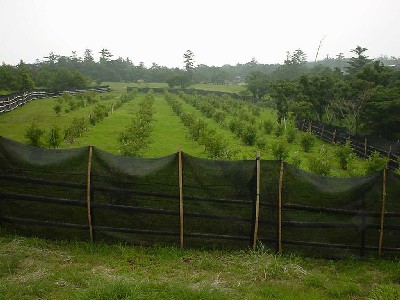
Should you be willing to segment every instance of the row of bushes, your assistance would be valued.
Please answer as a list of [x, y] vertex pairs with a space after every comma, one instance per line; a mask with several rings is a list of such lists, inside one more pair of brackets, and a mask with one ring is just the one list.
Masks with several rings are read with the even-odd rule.
[[219, 159], [235, 159], [239, 153], [238, 149], [230, 147], [228, 141], [222, 134], [211, 128], [208, 122], [193, 113], [188, 112], [184, 110], [182, 103], [169, 93], [165, 93], [165, 98], [174, 111], [180, 118], [183, 124], [188, 128], [190, 136], [192, 139], [205, 147], [205, 152], [208, 158]]
[[[68, 93], [63, 94], [57, 98], [57, 104], [52, 108], [59, 117], [63, 111], [63, 107], [65, 113], [70, 113], [68, 112], [75, 111], [84, 107], [90, 106], [99, 102], [99, 98], [96, 92], [91, 91], [89, 92], [79, 93], [75, 95]], [[106, 96], [109, 97], [109, 95]]]
[[[88, 131], [90, 127], [95, 125], [100, 122], [109, 115], [112, 110], [115, 110], [120, 107], [125, 103], [134, 99], [137, 93], [132, 92], [122, 95], [115, 105], [113, 104], [109, 107], [104, 104], [99, 103], [99, 101], [92, 99], [97, 99], [94, 92], [88, 92], [90, 93], [78, 94], [76, 98], [68, 94], [64, 94], [61, 98], [65, 101], [78, 101], [83, 101], [81, 97], [89, 97], [85, 99], [90, 99], [90, 105], [98, 103], [93, 109], [89, 112], [89, 116], [75, 117], [70, 125], [63, 129], [54, 125], [47, 131], [39, 127], [37, 124], [33, 123], [27, 128], [25, 135], [27, 143], [33, 146], [38, 147], [58, 148], [63, 141], [73, 144], [77, 138], [82, 136], [84, 132]], [[76, 100], [70, 100], [74, 98]]]
[[153, 93], [149, 92], [145, 97], [139, 104], [139, 109], [130, 123], [124, 130], [120, 133], [118, 141], [120, 146], [119, 151], [121, 155], [135, 157], [140, 157], [143, 151], [147, 148], [151, 141], [151, 135], [153, 128], [152, 124], [154, 113], [155, 113], [153, 105], [154, 103], [154, 97]]
[[[257, 121], [261, 114], [262, 108], [250, 103], [244, 103], [227, 97], [203, 96], [180, 94], [180, 97], [187, 103], [191, 105], [199, 111], [205, 116], [213, 119], [222, 127], [228, 129], [232, 132], [246, 145], [251, 146], [255, 145], [260, 150], [267, 150], [267, 139], [268, 135], [275, 135], [274, 142], [269, 144], [268, 149], [276, 160], [288, 160], [291, 146], [295, 141], [300, 147], [303, 153], [307, 153], [312, 152], [315, 147], [316, 139], [310, 132], [300, 133], [296, 128], [291, 120], [287, 121], [286, 125], [277, 123], [270, 120]], [[308, 160], [308, 167], [311, 172], [321, 175], [330, 175], [333, 167], [333, 163], [336, 161], [341, 169], [348, 172], [352, 176], [357, 175], [361, 175], [362, 169], [355, 167], [358, 163], [350, 145], [345, 145], [338, 145], [330, 152], [326, 146], [321, 146]], [[380, 158], [378, 154], [373, 154], [366, 162], [364, 170], [366, 174], [369, 174], [385, 167], [385, 158]], [[291, 156], [288, 162], [299, 167], [302, 162], [302, 155], [296, 150]]]

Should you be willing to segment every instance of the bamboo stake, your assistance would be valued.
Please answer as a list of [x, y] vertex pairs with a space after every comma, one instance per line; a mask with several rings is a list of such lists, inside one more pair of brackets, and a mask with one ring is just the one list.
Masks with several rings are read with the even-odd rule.
[[312, 120], [311, 122], [310, 120], [309, 125], [308, 131], [311, 133], [312, 131]]
[[90, 239], [93, 243], [94, 240], [93, 233], [92, 219], [91, 210], [91, 175], [92, 155], [92, 146], [89, 146], [88, 169], [87, 167], [87, 208], [88, 222]]
[[364, 153], [366, 159], [367, 157], [367, 138], [365, 138], [364, 147]]
[[257, 250], [256, 249], [257, 242], [258, 236], [259, 220], [259, 216], [260, 196], [260, 152], [257, 152], [256, 161], [256, 197], [255, 216], [254, 227], [253, 246], [253, 251]]
[[183, 237], [184, 229], [183, 210], [183, 177], [182, 158], [182, 153], [181, 146], [179, 146], [178, 157], [178, 164], [179, 190], [179, 207], [180, 227], [180, 247], [183, 248], [184, 244], [184, 235]]
[[386, 195], [386, 167], [383, 171], [383, 182], [382, 201], [381, 219], [380, 228], [380, 233], [378, 251], [378, 256], [381, 256], [383, 240], [384, 230], [384, 217], [385, 213]]
[[392, 149], [392, 147], [391, 145], [388, 152], [387, 159], [386, 168], [388, 168], [390, 160], [391, 153]]
[[282, 251], [282, 199], [283, 179], [284, 165], [283, 161], [281, 161], [280, 174], [279, 179], [279, 183], [278, 202], [278, 252], [281, 253]]

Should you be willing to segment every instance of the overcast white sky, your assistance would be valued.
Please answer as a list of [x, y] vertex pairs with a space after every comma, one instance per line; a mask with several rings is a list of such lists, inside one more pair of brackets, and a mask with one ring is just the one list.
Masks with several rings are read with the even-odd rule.
[[86, 47], [96, 53], [105, 48], [110, 50], [114, 57], [129, 57], [136, 65], [143, 61], [147, 67], [153, 62], [170, 67], [183, 67], [183, 53], [189, 48], [195, 55], [195, 63], [219, 66], [226, 64], [246, 63], [255, 57], [259, 63], [283, 63], [287, 51], [293, 51], [299, 48], [306, 53], [310, 61], [314, 61], [320, 40], [324, 37], [318, 58], [334, 57], [341, 52], [347, 57], [351, 56], [350, 50], [358, 45], [368, 48], [367, 55], [374, 59], [382, 54], [400, 57], [400, 0], [239, 0], [115, 0], [111, 1], [97, 0], [0, 0], [0, 63], [17, 64], [20, 59], [30, 63], [47, 55], [52, 51], [57, 54], [69, 56], [74, 49], [81, 57]]

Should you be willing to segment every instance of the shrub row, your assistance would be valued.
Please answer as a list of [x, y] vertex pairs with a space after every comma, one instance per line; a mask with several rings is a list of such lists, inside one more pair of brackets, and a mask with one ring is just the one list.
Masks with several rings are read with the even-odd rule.
[[228, 142], [224, 136], [213, 129], [210, 126], [205, 120], [193, 113], [186, 112], [180, 102], [174, 96], [169, 93], [165, 93], [165, 98], [174, 111], [180, 118], [183, 124], [188, 128], [190, 136], [193, 140], [204, 146], [207, 157], [217, 159], [232, 159], [236, 158], [239, 152], [238, 150], [230, 147]]
[[135, 157], [140, 157], [143, 151], [147, 148], [151, 141], [151, 135], [153, 128], [152, 124], [154, 113], [154, 97], [153, 93], [149, 92], [145, 97], [139, 104], [139, 109], [130, 123], [120, 134], [118, 139], [120, 147], [119, 151], [121, 155]]

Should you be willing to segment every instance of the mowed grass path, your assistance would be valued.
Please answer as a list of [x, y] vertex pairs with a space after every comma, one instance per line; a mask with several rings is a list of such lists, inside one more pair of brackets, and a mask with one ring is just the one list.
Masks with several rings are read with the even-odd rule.
[[[155, 113], [153, 123], [153, 131], [151, 135], [152, 142], [142, 155], [145, 157], [160, 157], [169, 155], [177, 152], [180, 145], [183, 151], [191, 155], [204, 157], [204, 150], [202, 146], [188, 138], [187, 130], [178, 117], [173, 112], [161, 94], [156, 94], [154, 105]], [[67, 145], [71, 148], [93, 145], [103, 150], [111, 153], [118, 154], [119, 150], [118, 138], [120, 134], [135, 116], [138, 109], [138, 103], [144, 98], [145, 94], [138, 94], [135, 99], [125, 104], [119, 109], [92, 128], [81, 137], [77, 139], [73, 145]]]
[[152, 142], [147, 150], [146, 149], [145, 157], [159, 157], [168, 155], [177, 152], [180, 146], [184, 152], [197, 157], [205, 157], [204, 151], [204, 147], [193, 141], [189, 137], [188, 130], [183, 124], [178, 116], [174, 113], [162, 94], [155, 94], [155, 103], [154, 101], [155, 112], [153, 124]]
[[143, 97], [143, 95], [138, 95], [135, 99], [127, 103], [100, 122], [93, 127], [81, 137], [77, 139], [75, 143], [67, 147], [73, 148], [91, 145], [100, 148], [100, 149], [111, 153], [118, 154], [118, 138], [121, 132], [129, 123], [138, 109], [138, 103]]

